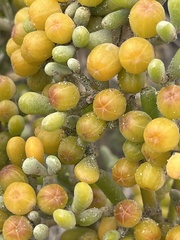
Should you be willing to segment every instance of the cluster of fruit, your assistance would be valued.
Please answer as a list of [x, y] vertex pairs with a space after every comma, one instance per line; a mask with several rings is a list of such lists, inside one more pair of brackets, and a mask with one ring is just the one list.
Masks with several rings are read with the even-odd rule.
[[[13, 71], [23, 81], [23, 86], [9, 76], [0, 75], [0, 208], [0, 239], [10, 240], [47, 239], [49, 232], [49, 226], [58, 224], [63, 230], [60, 240], [120, 240], [144, 240], [148, 239], [165, 240], [173, 240], [180, 239], [180, 225], [178, 224], [180, 215], [180, 152], [179, 120], [180, 116], [180, 86], [178, 80], [180, 76], [180, 52], [179, 48], [167, 67], [158, 56], [158, 45], [164, 45], [177, 40], [180, 29], [180, 0], [168, 0], [167, 4], [169, 15], [168, 19], [163, 4], [167, 1], [144, 0], [23, 0], [24, 5], [15, 14], [11, 37], [6, 44], [6, 52], [10, 59]], [[97, 159], [96, 143], [102, 138], [108, 129], [118, 131], [123, 140], [122, 151], [124, 156], [107, 155], [109, 168], [105, 168]], [[130, 197], [126, 189], [131, 189]]]

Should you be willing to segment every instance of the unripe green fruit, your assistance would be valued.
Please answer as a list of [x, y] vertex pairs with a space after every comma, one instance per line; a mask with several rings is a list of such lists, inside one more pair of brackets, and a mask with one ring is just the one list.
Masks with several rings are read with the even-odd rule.
[[112, 12], [120, 9], [123, 8], [131, 9], [133, 5], [138, 1], [136, 0], [121, 0], [123, 1], [115, 0], [105, 0], [97, 6], [96, 7], [92, 7], [91, 10], [91, 11], [93, 15], [104, 16]]
[[25, 122], [24, 117], [23, 117], [20, 115], [15, 115], [11, 117], [8, 122], [8, 129], [9, 133], [13, 136], [16, 136], [21, 135], [22, 131], [23, 131], [25, 126]]
[[42, 128], [47, 131], [53, 131], [61, 127], [62, 127], [66, 120], [67, 116], [67, 114], [63, 112], [55, 112], [53, 113], [52, 113], [44, 117], [41, 123]]
[[89, 35], [89, 41], [86, 47], [90, 50], [91, 50], [97, 46], [104, 43], [113, 43], [113, 40], [112, 35], [110, 30], [104, 29], [100, 29], [100, 30], [93, 32], [92, 31]]
[[87, 28], [83, 26], [77, 26], [74, 30], [72, 36], [72, 40], [74, 45], [79, 48], [85, 47], [88, 44], [89, 40], [89, 32]]
[[52, 82], [52, 77], [48, 76], [45, 72], [43, 68], [40, 68], [38, 72], [31, 76], [28, 76], [27, 81], [27, 85], [31, 91], [36, 92], [42, 92], [46, 85], [47, 85]]
[[103, 239], [101, 240], [119, 240], [120, 238], [120, 233], [116, 230], [110, 230], [103, 235]]
[[81, 6], [77, 8], [74, 15], [73, 20], [77, 26], [87, 26], [88, 23], [91, 15], [89, 8], [84, 6]]
[[59, 82], [59, 79], [62, 77], [60, 76], [64, 76], [72, 73], [71, 69], [65, 65], [57, 63], [58, 62], [48, 62], [45, 66], [45, 68], [44, 69], [46, 74], [53, 77], [53, 78], [58, 80]]
[[75, 164], [80, 161], [83, 157], [85, 149], [84, 148], [84, 147], [79, 145], [78, 142], [78, 138], [75, 136], [69, 136], [65, 138], [60, 142], [58, 149], [58, 156], [60, 160], [63, 164], [69, 164], [67, 165]]
[[[69, 229], [63, 232], [61, 236], [61, 240], [70, 240], [68, 239], [74, 240], [81, 239], [80, 237], [84, 235], [84, 234], [88, 234], [88, 233], [96, 235], [96, 234], [95, 230], [91, 229], [92, 228], [80, 227], [74, 227], [76, 228]], [[92, 240], [98, 240], [96, 239], [92, 238], [94, 239]]]
[[76, 50], [74, 46], [72, 45], [61, 45], [54, 47], [52, 51], [52, 56], [55, 62], [60, 63], [65, 63], [69, 60], [68, 59], [73, 57], [75, 53]]
[[44, 240], [48, 237], [49, 233], [49, 229], [47, 225], [43, 224], [39, 224], [35, 226], [33, 230], [33, 236], [34, 236], [36, 240]]
[[169, 76], [169, 80], [172, 81], [177, 79], [180, 78], [180, 70], [179, 66], [180, 56], [180, 49], [178, 49], [175, 54], [171, 60], [171, 61], [168, 67], [167, 72]]
[[18, 105], [21, 111], [25, 113], [26, 114], [38, 115], [41, 114], [45, 115], [54, 112], [54, 111], [53, 107], [49, 104], [49, 99], [41, 94], [33, 92], [28, 92], [26, 93], [25, 93], [19, 98]]
[[165, 66], [162, 60], [155, 58], [149, 63], [148, 67], [147, 71], [148, 71], [149, 76], [153, 82], [159, 84], [159, 83], [163, 83], [164, 79], [165, 81], [166, 73]]
[[171, 23], [167, 21], [160, 21], [156, 26], [156, 31], [157, 33], [163, 41], [168, 43], [169, 42], [176, 40], [177, 37], [176, 30], [172, 23]]
[[174, 26], [177, 30], [179, 33], [180, 29], [180, 0], [169, 0], [168, 3], [168, 9], [170, 17], [170, 21]]
[[87, 28], [90, 33], [93, 32], [97, 31], [101, 29], [102, 29], [102, 20], [103, 18], [99, 16], [93, 16], [91, 15], [89, 22], [87, 26]]
[[61, 168], [61, 163], [60, 161], [56, 156], [52, 155], [48, 155], [46, 158], [46, 162], [48, 173], [49, 175], [53, 175], [57, 173]]
[[73, 18], [76, 11], [79, 6], [79, 4], [76, 0], [75, 2], [71, 2], [66, 8], [64, 13], [68, 15], [69, 17]]
[[13, 117], [14, 115], [18, 115], [19, 114], [19, 110], [17, 106], [13, 101], [9, 100], [3, 100], [1, 101], [0, 102], [0, 121], [3, 122], [8, 123], [8, 122], [12, 116]]
[[[147, 162], [143, 162], [138, 168], [135, 174], [135, 178], [136, 182], [141, 188], [152, 191], [156, 191], [158, 190], [162, 187], [165, 182], [165, 174], [163, 168], [153, 165]], [[148, 180], [151, 179], [151, 181]]]
[[136, 74], [132, 74], [128, 72], [123, 68], [122, 68], [118, 74], [118, 83], [120, 88], [123, 93], [136, 93], [140, 92], [143, 87], [145, 86], [146, 78], [146, 74], [144, 73]]
[[137, 162], [143, 159], [144, 157], [141, 151], [142, 145], [142, 143], [138, 143], [127, 140], [123, 143], [122, 148], [123, 152], [126, 158], [127, 158], [131, 161]]
[[76, 223], [76, 219], [74, 213], [72, 211], [64, 209], [58, 209], [53, 212], [53, 218], [56, 223], [60, 226], [65, 229], [69, 229], [75, 227]]
[[101, 22], [103, 28], [105, 29], [112, 30], [117, 28], [121, 26], [128, 21], [129, 10], [127, 9], [122, 9], [115, 11], [106, 15], [102, 20], [102, 24]]
[[78, 225], [83, 226], [90, 226], [96, 222], [102, 217], [102, 213], [103, 213], [101, 209], [97, 208], [93, 207], [95, 208], [90, 208], [83, 211], [76, 215], [76, 220]]
[[74, 58], [70, 58], [69, 60], [68, 58], [67, 65], [68, 66], [70, 70], [72, 70], [73, 73], [80, 73], [81, 67], [80, 61], [78, 59]]
[[30, 158], [26, 158], [23, 163], [22, 166], [23, 171], [28, 175], [46, 176], [47, 174], [47, 170], [38, 160], [33, 157], [28, 157]]

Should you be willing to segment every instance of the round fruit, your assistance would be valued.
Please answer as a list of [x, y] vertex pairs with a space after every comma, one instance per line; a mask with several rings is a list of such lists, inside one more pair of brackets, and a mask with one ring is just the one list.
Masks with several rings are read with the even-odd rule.
[[163, 185], [165, 182], [165, 174], [163, 168], [153, 165], [148, 162], [145, 162], [141, 164], [136, 171], [135, 176], [136, 183], [142, 188], [148, 190], [152, 191], [156, 191], [160, 189]]
[[77, 122], [76, 127], [77, 134], [85, 141], [88, 142], [94, 142], [101, 138], [106, 129], [106, 123], [105, 121], [100, 119], [92, 112], [88, 112], [80, 117]]
[[145, 86], [146, 79], [146, 75], [145, 73], [137, 74], [132, 74], [128, 72], [124, 69], [122, 69], [118, 74], [118, 83], [120, 88], [123, 93], [127, 93], [127, 94], [131, 93], [134, 94], [140, 92], [143, 87]]
[[92, 50], [88, 56], [87, 61], [87, 68], [90, 75], [95, 79], [101, 81], [105, 81], [109, 80], [115, 76], [121, 69], [122, 68], [119, 59], [119, 48], [115, 45], [111, 43], [104, 43], [97, 46]]
[[9, 77], [2, 75], [0, 75], [0, 101], [4, 100], [8, 100], [12, 98], [14, 95], [16, 91], [16, 86], [12, 79]]
[[119, 185], [125, 187], [131, 187], [135, 185], [136, 183], [135, 178], [134, 176], [136, 171], [138, 167], [138, 165], [137, 163], [126, 158], [120, 158], [113, 167], [112, 170], [112, 176], [115, 181]]
[[166, 165], [166, 169], [167, 173], [171, 178], [176, 179], [180, 179], [180, 173], [179, 168], [180, 170], [179, 165], [180, 167], [180, 153], [176, 153], [172, 155], [168, 160]]
[[12, 53], [16, 50], [20, 48], [20, 45], [16, 44], [12, 38], [9, 38], [9, 39], [6, 44], [6, 52], [9, 57], [11, 57]]
[[75, 136], [69, 136], [65, 138], [61, 141], [61, 142], [58, 148], [58, 156], [60, 160], [63, 164], [75, 164], [81, 160], [84, 154], [84, 148], [82, 146], [78, 145], [78, 141], [77, 143], [78, 138]]
[[157, 105], [159, 110], [162, 114], [165, 117], [171, 119], [176, 119], [180, 118], [179, 106], [180, 102], [180, 86], [173, 84], [162, 88], [161, 88], [157, 95]]
[[128, 140], [134, 142], [143, 142], [144, 140], [143, 136], [144, 130], [147, 124], [151, 121], [151, 117], [146, 113], [142, 111], [135, 110], [127, 112], [123, 115], [122, 116], [119, 121], [119, 129], [122, 135]]
[[45, 31], [48, 38], [53, 42], [60, 44], [66, 44], [70, 42], [71, 41], [73, 32], [75, 28], [75, 24], [71, 18], [66, 14], [62, 13], [53, 13], [55, 14], [51, 14], [47, 19], [45, 25]]
[[44, 30], [45, 26], [45, 23], [48, 17], [54, 13], [57, 13], [62, 11], [60, 6], [57, 0], [36, 0], [32, 2], [29, 7], [29, 13], [30, 21], [32, 22], [36, 29], [40, 30]]
[[1, 169], [0, 174], [0, 183], [1, 187], [5, 190], [11, 183], [16, 182], [28, 182], [28, 179], [26, 175], [20, 167], [14, 164], [8, 164]]
[[132, 37], [128, 39], [121, 44], [119, 50], [119, 56], [120, 62], [123, 68], [130, 73], [135, 74], [139, 74], [146, 71], [149, 63], [154, 57], [154, 51], [153, 47], [148, 40], [145, 39], [140, 37]]
[[21, 53], [21, 49], [20, 48], [16, 49], [11, 55], [11, 59], [10, 57], [12, 67], [15, 73], [20, 76], [25, 77], [30, 76], [38, 72], [38, 71], [40, 67], [39, 65], [34, 65], [30, 64], [22, 57]]
[[125, 199], [117, 204], [114, 209], [114, 216], [115, 216], [119, 226], [123, 227], [130, 228], [134, 227], [140, 220], [142, 216], [142, 210], [140, 206], [136, 201], [129, 199]]
[[166, 152], [171, 150], [175, 148], [179, 141], [179, 130], [177, 126], [173, 121], [166, 118], [161, 117], [153, 119], [149, 122], [144, 131], [144, 139], [147, 145], [153, 150], [157, 152]]
[[23, 215], [28, 213], [31, 211], [32, 211], [36, 204], [36, 194], [34, 190], [28, 183], [20, 182], [14, 182], [10, 184], [6, 189], [3, 196], [4, 200], [4, 204], [7, 209], [12, 213], [16, 215]]
[[74, 168], [74, 173], [78, 180], [84, 182], [89, 183], [87, 184], [92, 184], [96, 182], [99, 178], [100, 174], [98, 165], [96, 159], [90, 156], [87, 156], [77, 163]]
[[49, 215], [52, 215], [55, 210], [58, 209], [64, 208], [66, 205], [68, 200], [68, 196], [66, 192], [63, 187], [62, 187], [58, 184], [49, 184], [41, 188], [37, 195], [37, 204], [41, 211]]
[[50, 41], [46, 35], [45, 31], [41, 30], [37, 30], [37, 31], [30, 32], [24, 37], [23, 42], [21, 46], [21, 52], [22, 56], [29, 64], [38, 65], [42, 63], [46, 60], [51, 57], [52, 53], [52, 50], [54, 46], [54, 44], [51, 40]]
[[135, 240], [146, 240], [153, 239], [160, 240], [161, 238], [161, 230], [157, 222], [156, 223], [153, 219], [147, 218], [143, 218], [134, 228], [134, 234]]
[[4, 100], [0, 101], [0, 120], [1, 122], [8, 123], [8, 122], [12, 116], [13, 117], [15, 115], [19, 114], [19, 110], [17, 106], [13, 101], [9, 100]]
[[21, 134], [23, 131], [25, 127], [25, 120], [23, 116], [19, 115], [15, 115], [11, 117], [8, 122], [8, 129], [9, 133], [13, 136], [16, 136], [21, 135]]
[[135, 34], [136, 35], [143, 38], [149, 38], [157, 35], [156, 28], [157, 23], [165, 19], [165, 11], [163, 7], [158, 1], [150, 0], [140, 0], [132, 7], [129, 16], [130, 27]]
[[80, 94], [78, 89], [73, 83], [64, 81], [62, 82], [56, 83], [54, 84], [49, 88], [48, 95], [50, 103], [57, 111], [67, 111], [71, 109], [76, 107], [78, 103], [80, 98]]
[[116, 120], [125, 112], [126, 108], [126, 100], [122, 93], [116, 89], [111, 88], [100, 91], [95, 97], [93, 103], [93, 110], [98, 117], [103, 120], [108, 121], [112, 121]]
[[33, 229], [31, 224], [29, 220], [24, 216], [11, 215], [4, 223], [3, 228], [3, 233], [4, 239], [9, 240], [19, 240], [19, 239], [23, 240], [27, 240], [31, 238], [32, 236]]

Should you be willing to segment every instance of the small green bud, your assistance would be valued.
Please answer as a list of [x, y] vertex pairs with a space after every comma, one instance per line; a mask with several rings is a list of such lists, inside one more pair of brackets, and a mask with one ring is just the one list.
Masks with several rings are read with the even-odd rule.
[[33, 230], [33, 234], [36, 240], [43, 240], [47, 238], [49, 233], [49, 229], [47, 225], [43, 224], [39, 224], [35, 226]]
[[47, 131], [53, 131], [58, 129], [62, 127], [64, 124], [66, 120], [67, 116], [67, 114], [63, 112], [55, 112], [53, 113], [52, 113], [43, 118], [43, 119], [41, 123], [42, 128]]
[[59, 45], [61, 46], [57, 46], [53, 48], [52, 52], [52, 56], [55, 62], [60, 63], [65, 63], [67, 62], [69, 58], [73, 57], [76, 51], [75, 47], [72, 45]]
[[60, 226], [65, 229], [69, 229], [75, 227], [76, 223], [76, 219], [74, 213], [72, 211], [63, 209], [58, 209], [53, 212], [53, 218], [56, 223]]
[[89, 40], [89, 32], [86, 27], [82, 26], [77, 26], [74, 30], [72, 36], [72, 40], [74, 45], [79, 48], [83, 48], [84, 47], [88, 44]]
[[112, 30], [117, 28], [121, 26], [128, 21], [129, 10], [127, 9], [122, 9], [115, 11], [106, 15], [102, 20], [102, 27], [105, 29]]
[[34, 92], [26, 92], [19, 98], [18, 105], [21, 111], [26, 114], [36, 115], [43, 114], [41, 115], [46, 115], [51, 113], [54, 112], [54, 108], [50, 105], [48, 97], [45, 96], [41, 94]]
[[179, 48], [176, 52], [169, 65], [167, 71], [169, 78], [170, 81], [176, 80], [176, 79], [180, 78], [180, 50]]
[[45, 176], [47, 175], [47, 169], [37, 160], [33, 157], [29, 157], [31, 158], [26, 158], [23, 163], [22, 166], [23, 171], [28, 175], [32, 175]]
[[77, 1], [73, 1], [75, 2], [71, 2], [67, 7], [68, 8], [66, 8], [64, 13], [68, 15], [69, 17], [73, 18], [76, 11], [80, 5], [79, 4]]
[[95, 208], [90, 208], [83, 211], [76, 215], [76, 220], [78, 225], [83, 226], [89, 226], [93, 224], [99, 220], [102, 216], [102, 210], [98, 208], [97, 208], [93, 207]]
[[178, 0], [168, 0], [168, 9], [170, 17], [170, 21], [174, 26], [177, 30], [179, 33], [180, 29], [180, 1]]
[[27, 216], [30, 221], [33, 222], [34, 225], [36, 225], [40, 223], [41, 222], [41, 218], [38, 212], [36, 211], [33, 211], [29, 212]]
[[165, 80], [166, 76], [166, 72], [164, 62], [163, 64], [162, 60], [156, 58], [154, 59], [149, 63], [148, 68], [148, 74], [152, 81], [155, 83], [160, 84], [158, 83], [163, 83]]
[[88, 23], [90, 19], [91, 14], [89, 8], [87, 7], [81, 6], [77, 8], [75, 12], [75, 14], [73, 20], [77, 26], [81, 25], [82, 26], [87, 26]]
[[60, 161], [56, 156], [52, 155], [48, 155], [46, 159], [47, 168], [48, 172], [49, 175], [53, 175], [57, 173], [61, 168], [61, 163]]
[[175, 27], [170, 22], [166, 21], [160, 21], [156, 26], [156, 31], [160, 38], [165, 42], [171, 42], [175, 40], [176, 40], [177, 36]]
[[89, 37], [89, 41], [86, 47], [90, 50], [91, 50], [98, 45], [104, 43], [113, 43], [113, 40], [111, 31], [106, 29], [100, 29], [100, 30], [90, 33]]
[[70, 58], [67, 62], [67, 65], [69, 68], [70, 69], [75, 73], [79, 73], [81, 68], [81, 66], [79, 60], [78, 60], [74, 58]]
[[60, 78], [62, 76], [67, 75], [72, 73], [70, 69], [65, 65], [57, 63], [58, 62], [51, 62], [47, 63], [44, 69], [47, 75], [51, 76], [55, 78]]

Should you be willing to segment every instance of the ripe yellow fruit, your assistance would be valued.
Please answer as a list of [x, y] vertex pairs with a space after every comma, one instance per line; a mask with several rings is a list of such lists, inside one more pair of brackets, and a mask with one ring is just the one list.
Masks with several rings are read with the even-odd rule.
[[130, 38], [121, 44], [119, 51], [119, 57], [121, 65], [125, 68], [126, 71], [133, 74], [139, 74], [146, 71], [149, 63], [154, 57], [154, 51], [153, 47], [148, 40], [145, 39], [140, 37], [132, 37]]
[[94, 7], [100, 4], [103, 0], [78, 0], [78, 2], [82, 5], [90, 7]]
[[95, 79], [101, 81], [105, 81], [109, 80], [115, 76], [121, 69], [122, 68], [119, 59], [119, 48], [115, 45], [111, 43], [104, 43], [95, 47], [90, 53], [87, 59], [87, 68], [90, 75]]
[[138, 36], [144, 38], [149, 38], [157, 35], [156, 28], [157, 23], [163, 20], [165, 20], [165, 12], [163, 7], [158, 1], [152, 0], [139, 0], [132, 8], [129, 15], [129, 20], [132, 31]]

